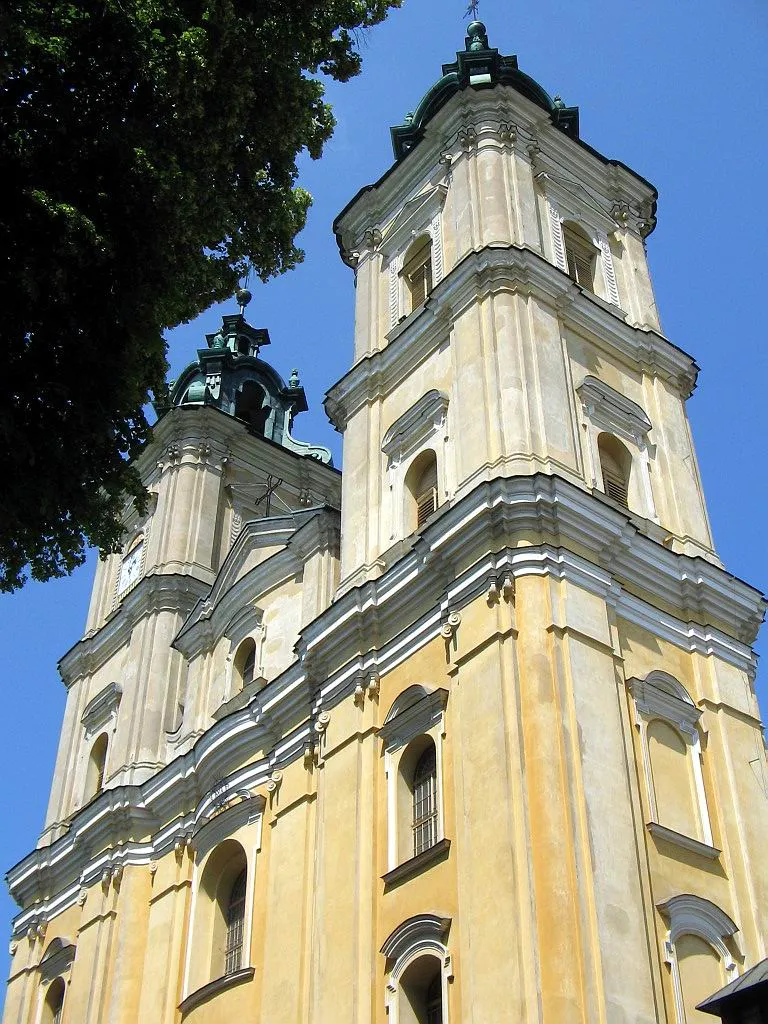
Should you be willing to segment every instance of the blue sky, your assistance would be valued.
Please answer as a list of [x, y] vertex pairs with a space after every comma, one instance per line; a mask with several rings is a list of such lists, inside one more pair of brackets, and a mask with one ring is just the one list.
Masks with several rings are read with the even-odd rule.
[[[534, 4], [481, 0], [480, 10], [493, 46], [518, 56], [521, 68], [568, 103], [580, 105], [582, 137], [605, 155], [622, 160], [654, 183], [660, 192], [658, 226], [648, 245], [663, 328], [670, 340], [692, 354], [703, 368], [689, 410], [717, 547], [728, 570], [762, 589], [767, 589], [765, 415], [768, 351], [762, 300], [768, 288], [766, 218], [762, 205], [768, 156], [763, 107], [768, 93], [765, 54], [768, 43], [768, 7], [763, 0], [596, 0], [539, 0]], [[331, 83], [328, 91], [339, 125], [320, 162], [302, 162], [302, 183], [316, 198], [302, 239], [307, 259], [297, 270], [254, 291], [248, 317], [255, 326], [269, 328], [273, 345], [265, 354], [285, 378], [297, 366], [311, 409], [296, 420], [296, 436], [331, 446], [340, 466], [340, 442], [321, 409], [324, 391], [349, 368], [352, 353], [353, 287], [351, 271], [341, 264], [331, 229], [332, 219], [361, 186], [377, 179], [392, 161], [388, 127], [402, 121], [464, 41], [463, 0], [410, 0], [363, 40], [363, 75], [342, 86]], [[0, 866], [5, 870], [32, 849], [42, 826], [65, 697], [55, 664], [83, 632], [95, 558], [67, 580], [28, 585], [20, 594], [0, 598], [3, 712], [0, 722], [0, 775], [3, 779]], [[169, 334], [170, 376], [176, 376], [220, 319], [219, 309]], [[0, 892], [0, 922], [10, 923], [14, 904]], [[757, 683], [764, 711], [768, 709], [768, 669]]]

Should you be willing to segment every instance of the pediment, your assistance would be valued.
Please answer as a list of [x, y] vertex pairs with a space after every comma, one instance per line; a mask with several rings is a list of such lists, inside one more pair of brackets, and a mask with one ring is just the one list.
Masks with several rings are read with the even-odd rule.
[[[300, 572], [307, 558], [330, 537], [331, 530], [323, 527], [330, 515], [337, 515], [325, 508], [313, 508], [287, 516], [265, 518], [246, 523], [226, 558], [207, 597], [199, 600], [174, 640], [174, 645], [189, 658], [207, 643], [226, 635], [229, 628], [236, 629], [242, 615], [259, 615], [255, 604], [265, 592]], [[257, 547], [277, 549], [257, 564], [249, 566], [249, 557]]]
[[429, 391], [392, 423], [382, 440], [382, 452], [392, 461], [405, 458], [412, 452], [419, 448], [440, 426], [445, 420], [449, 402], [448, 396], [444, 393], [433, 389]]
[[637, 444], [652, 428], [652, 423], [642, 407], [594, 376], [589, 375], [584, 378], [577, 391], [589, 418], [597, 426], [628, 439]]
[[407, 201], [384, 231], [381, 245], [381, 249], [385, 256], [390, 256], [405, 247], [413, 235], [425, 230], [433, 218], [443, 207], [447, 193], [447, 186], [440, 184]]

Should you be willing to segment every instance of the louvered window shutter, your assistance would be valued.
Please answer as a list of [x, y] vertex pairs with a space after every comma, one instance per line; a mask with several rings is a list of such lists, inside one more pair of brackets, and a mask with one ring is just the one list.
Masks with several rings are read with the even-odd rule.
[[436, 509], [437, 505], [437, 495], [436, 488], [432, 487], [420, 495], [416, 498], [417, 510], [417, 529], [423, 525]]
[[603, 466], [602, 471], [605, 493], [611, 498], [623, 506], [628, 507], [628, 490], [627, 481], [620, 475]]

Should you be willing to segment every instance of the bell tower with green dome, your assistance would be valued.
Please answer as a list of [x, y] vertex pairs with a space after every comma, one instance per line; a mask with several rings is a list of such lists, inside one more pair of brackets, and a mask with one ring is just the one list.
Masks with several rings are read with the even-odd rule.
[[768, 927], [768, 768], [754, 685], [754, 640], [766, 605], [760, 593], [725, 570], [713, 545], [686, 408], [699, 368], [661, 329], [645, 249], [656, 219], [656, 189], [641, 175], [581, 139], [578, 109], [548, 95], [472, 21], [463, 48], [392, 137], [394, 161], [377, 182], [360, 190], [334, 222], [341, 257], [355, 275], [354, 361], [328, 393], [325, 408], [343, 438], [343, 477], [331, 465], [328, 451], [294, 439], [293, 420], [307, 405], [296, 371], [286, 381], [260, 357], [270, 337], [245, 321], [246, 293], [171, 388], [138, 468], [151, 496], [147, 509], [125, 508], [125, 550], [99, 564], [86, 633], [59, 665], [68, 696], [48, 817], [39, 845], [7, 874], [17, 902], [5, 1024], [504, 1024], [701, 1024], [763, 973]]

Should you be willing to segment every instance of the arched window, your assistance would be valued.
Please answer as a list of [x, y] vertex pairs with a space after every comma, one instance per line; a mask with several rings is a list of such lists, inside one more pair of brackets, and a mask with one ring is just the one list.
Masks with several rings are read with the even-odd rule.
[[266, 393], [260, 385], [254, 381], [245, 381], [241, 387], [236, 393], [235, 400], [235, 417], [248, 423], [260, 436], [264, 434], [267, 420], [271, 412], [271, 407], [266, 397]]
[[635, 704], [635, 718], [640, 740], [640, 750], [647, 787], [650, 819], [646, 824], [648, 831], [658, 840], [696, 850], [702, 856], [716, 858], [720, 851], [714, 847], [712, 829], [707, 806], [698, 723], [702, 713], [681, 683], [665, 672], [656, 670], [643, 679], [631, 679], [627, 682]]
[[65, 992], [65, 983], [61, 977], [57, 977], [50, 984], [44, 1000], [42, 1018], [42, 1024], [61, 1024]]
[[405, 255], [402, 272], [409, 300], [409, 313], [423, 304], [432, 289], [433, 282], [432, 265], [432, 240], [428, 234], [415, 239]]
[[430, 741], [419, 759], [414, 771], [412, 788], [413, 804], [412, 828], [413, 834], [413, 855], [415, 856], [428, 849], [437, 841], [437, 805], [436, 782], [436, 751], [434, 743]]
[[224, 975], [229, 975], [240, 969], [242, 962], [246, 893], [247, 871], [243, 869], [234, 882], [229, 893], [225, 914], [226, 920], [226, 937]]
[[569, 275], [573, 281], [590, 291], [595, 292], [595, 273], [598, 251], [581, 227], [571, 222], [565, 222], [563, 226], [563, 238]]
[[106, 764], [108, 749], [108, 737], [106, 733], [101, 733], [95, 741], [91, 749], [86, 776], [86, 789], [85, 796], [86, 802], [96, 796], [103, 788], [105, 778]]
[[443, 1024], [443, 999], [440, 961], [435, 956], [427, 955], [414, 960], [404, 972], [400, 980], [400, 991], [398, 1024]]
[[235, 679], [234, 690], [243, 689], [252, 683], [255, 677], [256, 659], [256, 645], [253, 637], [248, 637], [241, 644], [237, 651], [233, 664]]
[[248, 865], [244, 848], [236, 839], [226, 839], [213, 849], [206, 859], [197, 889], [191, 935], [192, 954], [190, 964], [189, 989], [196, 989], [211, 981], [240, 971], [247, 963], [249, 953], [247, 923]]
[[600, 433], [597, 440], [599, 458], [604, 490], [605, 494], [623, 506], [628, 508], [628, 497], [632, 457], [628, 449], [613, 435], [606, 433]]
[[406, 534], [422, 527], [438, 507], [437, 472], [437, 459], [434, 451], [428, 448], [415, 459], [409, 468], [405, 478], [406, 522]]
[[389, 977], [386, 987], [389, 1024], [448, 1024], [448, 983], [452, 978], [452, 960], [445, 943], [451, 923], [449, 919], [430, 914], [422, 914], [408, 919], [392, 932], [380, 949], [386, 957]]
[[684, 1007], [686, 1024], [713, 1024], [713, 1019], [709, 1013], [705, 1013], [696, 1009], [697, 1005], [702, 1002], [726, 984], [725, 972], [719, 955], [709, 943], [697, 935], [691, 934], [683, 934], [675, 941], [675, 948]]
[[442, 989], [441, 976], [438, 964], [432, 981], [427, 989], [426, 996], [426, 1020], [427, 1024], [443, 1024], [442, 999]]
[[738, 970], [729, 946], [738, 928], [728, 915], [713, 903], [693, 894], [680, 894], [667, 901], [658, 908], [668, 922], [669, 928], [665, 945], [674, 993], [675, 1024], [706, 1024], [713, 1019], [711, 1015], [697, 1009], [698, 1005], [737, 977]]
[[435, 845], [439, 838], [437, 771], [436, 747], [431, 735], [422, 735], [417, 737], [407, 746], [400, 759], [398, 769], [399, 780], [398, 809], [399, 826], [398, 831], [399, 860], [403, 862], [424, 852]]

